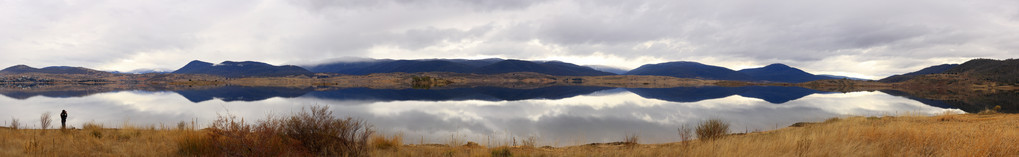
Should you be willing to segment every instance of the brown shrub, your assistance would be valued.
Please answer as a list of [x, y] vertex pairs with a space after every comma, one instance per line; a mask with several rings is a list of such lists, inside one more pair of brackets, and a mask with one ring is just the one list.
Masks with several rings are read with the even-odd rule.
[[269, 127], [273, 127], [288, 137], [298, 140], [307, 150], [316, 155], [329, 156], [365, 156], [368, 152], [368, 140], [373, 131], [367, 122], [359, 119], [350, 118], [342, 119], [332, 116], [332, 112], [328, 110], [328, 106], [312, 106], [308, 111], [303, 110], [298, 114], [285, 119], [271, 120], [276, 122], [269, 123]]
[[[264, 123], [254, 125], [246, 124], [243, 119], [239, 119], [235, 116], [227, 116], [221, 115], [211, 126], [208, 140], [209, 144], [215, 151], [205, 151], [201, 148], [191, 148], [181, 147], [182, 154], [190, 154], [211, 153], [215, 156], [298, 156], [307, 153], [297, 140], [284, 136], [274, 128]], [[184, 142], [184, 146], [189, 146], [200, 147], [204, 145], [200, 143], [201, 138], [196, 139], [192, 138], [187, 140], [199, 141], [199, 143], [191, 144]]]
[[711, 119], [700, 123], [695, 130], [696, 133], [699, 139], [704, 140], [712, 140], [723, 136], [727, 134], [729, 130], [729, 124], [721, 120], [717, 119]]
[[[278, 118], [270, 115], [265, 121], [261, 121], [256, 124], [247, 124], [244, 120], [231, 115], [221, 115], [208, 129], [208, 134], [204, 136], [198, 135], [184, 136], [178, 139], [179, 153], [183, 155], [208, 156], [307, 156], [311, 155], [324, 156], [368, 156], [368, 136], [372, 134], [372, 128], [364, 121], [351, 118], [341, 119], [332, 116], [332, 112], [328, 111], [328, 107], [320, 107], [316, 106], [307, 111], [302, 111], [294, 115]], [[191, 129], [184, 131], [196, 132]]]

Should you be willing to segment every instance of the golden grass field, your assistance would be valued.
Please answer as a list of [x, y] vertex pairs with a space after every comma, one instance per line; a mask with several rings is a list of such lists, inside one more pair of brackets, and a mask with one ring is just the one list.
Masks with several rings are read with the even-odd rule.
[[[561, 147], [505, 146], [483, 146], [474, 144], [457, 146], [449, 146], [440, 144], [404, 145], [399, 135], [374, 135], [366, 140], [369, 146], [368, 156], [1019, 156], [1019, 114], [960, 114], [946, 113], [941, 115], [927, 116], [846, 117], [829, 119], [823, 122], [805, 123], [798, 127], [789, 127], [775, 130], [736, 135], [728, 135], [712, 140], [692, 140], [663, 144], [628, 144], [624, 142], [613, 144], [595, 144]], [[206, 152], [216, 150], [225, 140], [212, 136], [215, 129], [171, 128], [158, 126], [138, 127], [129, 126], [118, 129], [103, 129], [99, 126], [92, 125], [76, 130], [0, 129], [0, 156], [220, 156], [241, 155], [245, 156], [314, 155], [306, 153], [285, 151], [275, 154], [256, 153], [240, 154]], [[276, 148], [290, 149], [285, 139], [282, 143], [249, 148], [267, 149]], [[241, 137], [251, 139], [253, 135]]]

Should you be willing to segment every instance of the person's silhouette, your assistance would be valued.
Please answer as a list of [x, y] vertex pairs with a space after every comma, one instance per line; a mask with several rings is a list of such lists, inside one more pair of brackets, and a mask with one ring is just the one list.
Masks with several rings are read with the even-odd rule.
[[62, 110], [61, 114], [60, 114], [62, 126], [61, 125], [61, 129], [65, 129], [66, 127], [66, 120], [68, 115], [67, 114], [66, 110]]

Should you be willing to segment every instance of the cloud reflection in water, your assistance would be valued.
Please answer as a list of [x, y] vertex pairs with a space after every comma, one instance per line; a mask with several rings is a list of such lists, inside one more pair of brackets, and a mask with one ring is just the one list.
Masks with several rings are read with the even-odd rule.
[[453, 134], [483, 144], [509, 142], [512, 136], [519, 140], [532, 136], [538, 136], [542, 145], [571, 145], [591, 143], [620, 141], [627, 133], [636, 133], [641, 136], [642, 143], [660, 143], [678, 141], [676, 129], [683, 125], [693, 125], [701, 120], [716, 118], [730, 122], [734, 132], [777, 129], [797, 122], [810, 121], [820, 121], [832, 117], [848, 115], [893, 115], [908, 112], [923, 114], [934, 114], [956, 109], [945, 109], [929, 106], [919, 102], [878, 92], [830, 93], [809, 93], [792, 100], [771, 100], [785, 103], [774, 104], [762, 99], [733, 95], [690, 102], [674, 102], [663, 99], [646, 98], [625, 89], [601, 89], [574, 96], [562, 96], [551, 99], [493, 100], [458, 99], [454, 100], [398, 100], [330, 99], [315, 95], [290, 98], [273, 97], [256, 101], [224, 101], [220, 98], [198, 102], [193, 102], [173, 92], [156, 92], [126, 91], [95, 94], [83, 97], [60, 98], [34, 97], [23, 100], [0, 97], [0, 109], [7, 111], [1, 117], [13, 117], [18, 118], [32, 127], [38, 127], [38, 116], [47, 111], [56, 113], [65, 108], [70, 113], [69, 124], [80, 127], [83, 122], [94, 121], [117, 127], [127, 121], [133, 124], [175, 126], [176, 122], [196, 120], [199, 124], [207, 124], [220, 114], [231, 114], [243, 117], [250, 123], [264, 118], [269, 114], [282, 114], [300, 111], [304, 107], [312, 105], [329, 105], [334, 113], [366, 119], [383, 133], [403, 133], [407, 142], [416, 144], [420, 138], [427, 143], [445, 143]]

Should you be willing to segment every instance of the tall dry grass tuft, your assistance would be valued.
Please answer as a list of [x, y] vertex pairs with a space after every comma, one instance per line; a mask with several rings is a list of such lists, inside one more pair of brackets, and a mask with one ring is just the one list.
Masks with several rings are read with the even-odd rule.
[[624, 137], [623, 143], [626, 145], [630, 146], [634, 146], [638, 144], [639, 144], [639, 136], [635, 133], [633, 134], [629, 134]]
[[684, 124], [684, 125], [677, 129], [681, 141], [687, 141], [692, 139], [693, 137], [693, 132], [692, 128], [687, 125]]
[[696, 133], [699, 139], [707, 141], [713, 140], [721, 137], [725, 135], [729, 132], [729, 124], [721, 120], [717, 119], [710, 119], [699, 124], [696, 129]]
[[44, 130], [48, 129], [51, 125], [52, 121], [51, 116], [51, 112], [45, 112], [41, 115], [40, 119], [41, 125], [41, 129]]
[[177, 153], [181, 155], [188, 156], [197, 156], [214, 154], [218, 153], [213, 145], [212, 146], [213, 142], [210, 135], [194, 130], [176, 130], [177, 137], [175, 137], [177, 144]]
[[538, 138], [535, 136], [530, 136], [527, 138], [522, 140], [521, 142], [522, 146], [530, 148], [535, 148], [537, 145]]
[[98, 123], [94, 121], [91, 121], [84, 124], [83, 123], [82, 129], [87, 132], [93, 137], [99, 139], [103, 138], [103, 125]]
[[505, 147], [500, 147], [492, 149], [490, 156], [495, 157], [512, 157], [512, 153], [509, 147]]
[[387, 150], [391, 149], [394, 150], [398, 150], [403, 144], [402, 139], [402, 135], [400, 134], [396, 134], [389, 137], [379, 134], [373, 134], [370, 141], [372, 148], [379, 150]]

